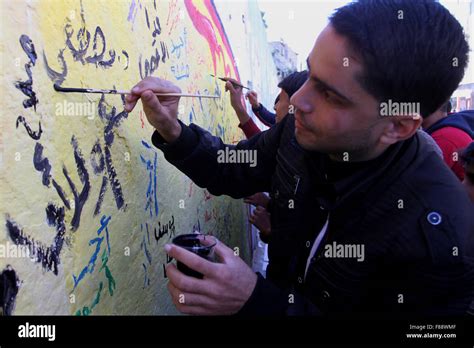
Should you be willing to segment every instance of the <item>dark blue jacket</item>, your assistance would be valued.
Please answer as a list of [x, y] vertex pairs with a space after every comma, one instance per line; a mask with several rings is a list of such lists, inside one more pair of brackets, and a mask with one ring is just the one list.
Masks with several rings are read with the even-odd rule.
[[255, 108], [252, 108], [252, 110], [257, 117], [262, 123], [268, 127], [269, 127], [273, 126], [276, 122], [276, 115], [267, 110], [260, 102], [259, 107]]
[[472, 138], [474, 139], [474, 110], [467, 110], [449, 115], [446, 117], [441, 119], [425, 130], [430, 135], [437, 130], [446, 127], [454, 127], [464, 131]]
[[[272, 201], [271, 211], [272, 233], [269, 249], [269, 263], [266, 280], [259, 274], [256, 288], [239, 314], [246, 315], [317, 315], [329, 317], [373, 316], [392, 318], [396, 317], [438, 315], [460, 315], [466, 312], [474, 296], [474, 209], [463, 187], [434, 151], [418, 136], [391, 146], [383, 155], [346, 177], [333, 180], [327, 180], [329, 158], [325, 154], [301, 150], [294, 137], [294, 117], [289, 115], [274, 127], [234, 146], [228, 145], [196, 125], [183, 126], [179, 140], [167, 145], [156, 131], [152, 138], [153, 143], [164, 152], [165, 158], [201, 187], [205, 187], [214, 195], [226, 194], [238, 199], [263, 190], [271, 193]], [[257, 165], [253, 168], [247, 164], [222, 164], [217, 162], [218, 152], [226, 147], [237, 150], [257, 150]], [[347, 246], [364, 245], [364, 258], [362, 262], [352, 257], [330, 257], [324, 252], [333, 244]], [[328, 230], [316, 254], [312, 259], [305, 278], [305, 266], [313, 241], [329, 217]]]

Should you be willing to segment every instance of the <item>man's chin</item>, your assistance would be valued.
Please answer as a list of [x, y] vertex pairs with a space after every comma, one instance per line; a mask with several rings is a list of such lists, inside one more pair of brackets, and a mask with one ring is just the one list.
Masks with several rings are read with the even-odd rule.
[[304, 133], [297, 129], [295, 131], [295, 137], [299, 146], [306, 150], [310, 151], [314, 151], [318, 149], [317, 148], [316, 144], [315, 144], [308, 139]]

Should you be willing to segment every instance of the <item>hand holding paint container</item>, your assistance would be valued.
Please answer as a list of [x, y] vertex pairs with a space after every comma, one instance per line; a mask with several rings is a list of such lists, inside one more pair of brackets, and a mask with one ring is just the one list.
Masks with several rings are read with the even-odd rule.
[[[217, 243], [217, 239], [215, 237], [198, 233], [194, 233], [192, 234], [185, 234], [175, 237], [172, 241], [173, 244], [183, 248], [198, 255], [203, 258], [211, 262], [215, 262], [214, 248]], [[188, 267], [184, 264], [177, 260], [177, 269], [186, 275], [201, 279], [204, 278], [202, 274]]]

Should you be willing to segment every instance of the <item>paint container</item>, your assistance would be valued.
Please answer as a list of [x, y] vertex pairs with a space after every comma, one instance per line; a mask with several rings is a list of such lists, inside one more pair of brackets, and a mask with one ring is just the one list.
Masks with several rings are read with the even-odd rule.
[[[211, 262], [215, 262], [214, 248], [217, 243], [217, 239], [215, 237], [198, 233], [194, 233], [192, 234], [186, 234], [180, 235], [176, 237], [172, 240], [172, 243], [189, 251], [194, 253]], [[195, 270], [191, 269], [181, 262], [177, 261], [177, 266], [178, 270], [187, 275], [197, 278], [202, 279], [203, 275]]]

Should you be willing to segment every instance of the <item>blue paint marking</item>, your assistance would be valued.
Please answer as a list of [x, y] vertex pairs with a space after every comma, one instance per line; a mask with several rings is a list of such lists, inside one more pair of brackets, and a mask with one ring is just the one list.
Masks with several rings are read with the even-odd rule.
[[155, 151], [154, 166], [154, 195], [155, 211], [155, 215], [158, 216], [159, 208], [158, 210], [157, 194], [156, 190], [157, 184], [157, 154]]
[[[193, 121], [193, 117], [194, 119], [195, 115], [194, 107], [191, 107], [191, 110], [189, 114], [189, 123], [192, 123]], [[200, 97], [199, 99], [201, 99]]]
[[[87, 266], [85, 266], [77, 277], [73, 274], [74, 290], [80, 282], [86, 275], [88, 273], [92, 274], [94, 270], [97, 259], [104, 237], [97, 237], [89, 241], [89, 247], [96, 243], [96, 248], [89, 261]], [[108, 224], [111, 220], [111, 216], [103, 215], [100, 221], [101, 225], [97, 231], [97, 235], [100, 235], [105, 228], [105, 235], [107, 246], [107, 251], [110, 256], [110, 246], [109, 237]]]
[[177, 80], [180, 80], [184, 78], [188, 78], [190, 75], [189, 66], [188, 64], [184, 65], [182, 62], [181, 66], [177, 65], [171, 67], [171, 71]]
[[[143, 251], [145, 257], [148, 262], [148, 265], [151, 265], [152, 261], [152, 256], [147, 247], [147, 241], [149, 245], [150, 241], [148, 224], [147, 223], [145, 224], [146, 228], [146, 236], [143, 230], [143, 224], [141, 224], [141, 231], [143, 234], [143, 236], [141, 244], [141, 248]], [[145, 261], [142, 265], [144, 269], [145, 275], [143, 288], [150, 284], [150, 280], [148, 276], [148, 267]]]
[[146, 194], [147, 198], [147, 202], [145, 207], [145, 211], [147, 211], [149, 208], [150, 217], [153, 217], [151, 208], [150, 210], [151, 199], [150, 194], [151, 196], [152, 186], [152, 174], [150, 170], [149, 175], [149, 183], [148, 188]]
[[141, 162], [145, 165], [149, 175], [149, 180], [147, 189], [146, 194], [146, 203], [144, 209], [145, 211], [149, 210], [150, 217], [153, 217], [153, 212], [157, 217], [159, 212], [159, 207], [157, 197], [157, 153], [149, 144], [142, 140], [142, 145], [149, 150], [153, 151], [154, 157], [153, 161], [146, 159], [144, 155], [140, 154], [140, 158]]
[[111, 218], [111, 216], [106, 217], [108, 216], [103, 215], [101, 219], [101, 226], [98, 230], [97, 233], [99, 236], [104, 229], [105, 229], [106, 233], [106, 239], [108, 251], [108, 255], [110, 255], [110, 244], [109, 239], [108, 224]]
[[76, 288], [79, 283], [84, 277], [87, 273], [93, 273], [95, 266], [97, 256], [100, 250], [102, 241], [103, 241], [103, 237], [99, 237], [101, 238], [95, 238], [89, 241], [89, 247], [93, 244], [97, 243], [95, 252], [94, 253], [90, 259], [88, 265], [85, 267], [83, 269], [79, 275], [79, 277], [74, 276], [73, 274], [74, 285], [74, 289]]

